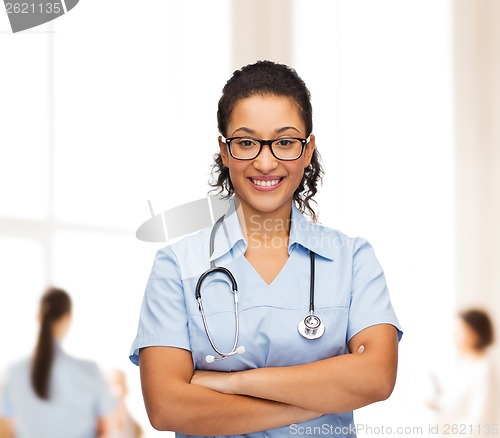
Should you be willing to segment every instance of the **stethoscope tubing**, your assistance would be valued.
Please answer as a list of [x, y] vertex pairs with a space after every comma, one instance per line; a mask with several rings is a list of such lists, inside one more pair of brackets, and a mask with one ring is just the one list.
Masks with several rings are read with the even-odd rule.
[[[237, 283], [231, 272], [226, 268], [213, 266], [202, 274], [198, 280], [195, 292], [196, 299], [198, 303], [204, 327], [209, 341], [215, 352], [224, 358], [233, 355], [236, 351], [239, 335], [239, 325], [238, 302]], [[233, 346], [230, 352], [228, 353], [221, 352], [216, 346], [211, 336], [209, 331], [205, 313], [202, 302], [201, 295], [201, 286], [205, 278], [215, 272], [221, 272], [225, 274], [230, 278], [232, 285], [232, 290], [234, 298], [235, 314], [235, 336]]]
[[[198, 303], [205, 331], [210, 344], [213, 349], [220, 357], [215, 357], [211, 355], [206, 356], [207, 362], [211, 362], [224, 359], [237, 354], [243, 353], [246, 349], [242, 346], [238, 347], [239, 331], [238, 292], [237, 281], [229, 269], [215, 266], [215, 262], [211, 260], [209, 269], [200, 276], [196, 285], [195, 293], [195, 297]], [[235, 334], [233, 346], [230, 352], [222, 352], [216, 346], [210, 334], [206, 317], [202, 302], [201, 291], [201, 286], [206, 277], [215, 272], [219, 272], [227, 276], [230, 280], [234, 299], [235, 321]], [[320, 318], [314, 314], [315, 258], [313, 251], [309, 250], [310, 260], [310, 295], [309, 312], [307, 316], [299, 322], [298, 329], [299, 333], [304, 337], [311, 340], [317, 339], [322, 336], [325, 330]], [[210, 236], [210, 256], [212, 256], [214, 249], [214, 237], [217, 229], [223, 222], [225, 215], [218, 219], [212, 228]]]

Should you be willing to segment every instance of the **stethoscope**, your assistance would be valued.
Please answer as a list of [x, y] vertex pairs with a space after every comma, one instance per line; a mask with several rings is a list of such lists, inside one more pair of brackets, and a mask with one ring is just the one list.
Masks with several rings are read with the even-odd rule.
[[[239, 330], [238, 297], [238, 292], [237, 283], [232, 273], [226, 267], [216, 267], [213, 259], [210, 263], [210, 268], [201, 275], [198, 280], [195, 291], [195, 296], [198, 303], [205, 331], [212, 348], [219, 356], [207, 355], [205, 359], [207, 363], [225, 359], [234, 355], [245, 353], [245, 346], [238, 346]], [[228, 277], [230, 281], [234, 300], [235, 324], [235, 334], [233, 346], [230, 352], [222, 352], [216, 346], [210, 334], [202, 302], [201, 293], [201, 286], [206, 277], [215, 272], [219, 272]], [[311, 340], [320, 338], [325, 333], [325, 328], [320, 318], [314, 312], [314, 292], [315, 270], [315, 260], [314, 253], [309, 250], [310, 260], [310, 297], [309, 314], [304, 317], [298, 324], [298, 332], [305, 338]], [[214, 237], [217, 229], [222, 222], [225, 216], [221, 216], [214, 225], [211, 231], [210, 238], [210, 257], [213, 253], [214, 249]]]

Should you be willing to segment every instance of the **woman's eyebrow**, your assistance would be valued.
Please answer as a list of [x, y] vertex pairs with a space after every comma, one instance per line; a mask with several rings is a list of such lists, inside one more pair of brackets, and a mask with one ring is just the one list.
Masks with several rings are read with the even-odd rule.
[[283, 127], [275, 131], [277, 134], [278, 132], [278, 134], [291, 129], [297, 131], [299, 133], [301, 132], [296, 128], [292, 126], [288, 126], [290, 127]]
[[236, 132], [241, 131], [251, 134], [255, 134], [255, 131], [249, 128], [245, 127], [241, 127], [237, 129], [230, 135], [233, 136]]
[[[285, 127], [280, 128], [274, 131], [278, 134], [279, 134], [288, 130], [294, 130], [299, 133], [301, 132], [296, 128], [292, 126], [287, 126]], [[230, 135], [233, 136], [234, 136], [235, 133], [239, 131], [242, 131], [249, 134], [255, 134], [255, 131], [249, 128], [245, 127], [241, 127], [237, 129]]]

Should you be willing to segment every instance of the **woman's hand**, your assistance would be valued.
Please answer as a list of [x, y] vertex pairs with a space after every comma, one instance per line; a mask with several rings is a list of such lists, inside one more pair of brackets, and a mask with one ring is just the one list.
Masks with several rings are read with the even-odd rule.
[[[151, 423], [156, 430], [175, 431], [190, 435], [212, 436], [217, 435], [236, 435], [252, 433], [303, 422], [319, 417], [321, 413], [283, 403], [276, 402], [260, 398], [224, 394], [218, 390], [233, 388], [231, 378], [237, 375], [238, 383], [243, 373], [227, 373], [199, 371], [193, 379], [193, 365], [191, 352], [180, 348], [155, 346], [141, 349], [140, 356], [140, 368], [142, 385], [146, 409]], [[218, 384], [216, 391], [209, 389], [209, 385]]]
[[197, 370], [194, 373], [190, 383], [202, 386], [224, 394], [237, 394], [236, 385], [237, 373], [211, 371]]
[[279, 367], [257, 368], [231, 373], [208, 371], [196, 371], [190, 382], [195, 387], [212, 390], [224, 396], [246, 396], [254, 399], [273, 401], [301, 408], [308, 411], [332, 414], [351, 411], [375, 402], [387, 399], [393, 390], [396, 377], [398, 341], [397, 330], [392, 324], [377, 324], [362, 330], [351, 338], [348, 346], [351, 353], [303, 364]]

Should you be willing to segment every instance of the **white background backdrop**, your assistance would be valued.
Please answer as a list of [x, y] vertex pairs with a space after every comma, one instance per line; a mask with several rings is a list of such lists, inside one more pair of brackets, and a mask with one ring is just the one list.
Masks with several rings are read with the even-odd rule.
[[[222, 87], [231, 74], [231, 1], [150, 1], [140, 4], [127, 0], [99, 2], [86, 0], [57, 21], [17, 34], [11, 34], [6, 14], [0, 14], [0, 328], [0, 370], [31, 352], [37, 330], [35, 319], [39, 296], [49, 282], [67, 289], [74, 299], [74, 324], [65, 345], [67, 352], [97, 361], [103, 369], [120, 368], [126, 372], [130, 388], [129, 406], [149, 436], [156, 436], [145, 416], [136, 367], [128, 361], [128, 351], [135, 334], [143, 291], [158, 244], [136, 241], [135, 229], [150, 216], [147, 200], [152, 200], [155, 212], [205, 196], [213, 152], [217, 152], [216, 108]], [[293, 64], [312, 92], [316, 139], [327, 173], [318, 199], [321, 222], [351, 235], [362, 235], [372, 242], [386, 273], [393, 302], [404, 329], [397, 388], [389, 401], [360, 410], [355, 420], [359, 424], [417, 426], [429, 421], [422, 403], [429, 386], [428, 372], [436, 366], [433, 359], [449, 352], [451, 320], [454, 309], [454, 238], [451, 42], [451, 6], [449, 1], [316, 1], [290, 0], [293, 10]], [[256, 31], [241, 25], [241, 32]]]

